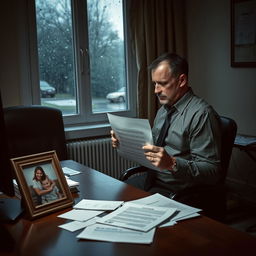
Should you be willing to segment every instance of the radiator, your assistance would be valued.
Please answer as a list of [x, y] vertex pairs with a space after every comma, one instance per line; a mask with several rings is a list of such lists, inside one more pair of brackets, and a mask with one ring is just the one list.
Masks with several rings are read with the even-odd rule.
[[112, 147], [110, 138], [103, 138], [99, 139], [83, 140], [73, 141], [67, 142], [68, 158], [99, 171], [104, 173], [115, 178], [119, 177], [121, 172], [126, 169], [137, 165], [139, 165], [124, 158], [119, 156], [116, 150]]

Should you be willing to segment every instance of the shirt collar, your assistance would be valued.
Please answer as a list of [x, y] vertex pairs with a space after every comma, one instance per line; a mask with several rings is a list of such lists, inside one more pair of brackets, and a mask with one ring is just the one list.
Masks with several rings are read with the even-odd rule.
[[194, 94], [191, 88], [181, 97], [183, 98], [180, 98], [173, 106], [179, 111], [177, 112], [183, 113], [183, 112], [191, 100], [194, 95]]

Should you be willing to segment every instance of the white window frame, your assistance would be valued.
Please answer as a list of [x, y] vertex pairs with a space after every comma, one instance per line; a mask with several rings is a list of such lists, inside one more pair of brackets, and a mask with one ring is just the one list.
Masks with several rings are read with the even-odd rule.
[[[100, 136], [109, 134], [110, 127], [106, 113], [100, 113], [92, 114], [89, 84], [89, 77], [86, 72], [82, 72], [81, 70], [89, 70], [89, 59], [84, 46], [88, 45], [87, 38], [79, 36], [81, 35], [88, 35], [85, 26], [77, 25], [83, 22], [79, 19], [87, 20], [85, 11], [81, 15], [80, 10], [86, 10], [86, 0], [72, 0], [72, 8], [74, 9], [73, 18], [74, 27], [75, 31], [78, 35], [75, 42], [76, 46], [75, 53], [77, 61], [76, 65], [76, 70], [78, 74], [76, 78], [77, 82], [78, 97], [77, 102], [80, 111], [79, 115], [67, 116], [63, 116], [64, 123], [67, 139], [74, 139], [84, 137]], [[24, 11], [26, 19], [20, 27], [20, 34], [24, 36], [20, 47], [22, 47], [24, 56], [22, 58], [23, 62], [22, 64], [21, 91], [22, 103], [27, 105], [32, 104], [40, 105], [40, 97], [39, 82], [38, 58], [37, 49], [36, 19], [35, 10], [35, 0], [26, 0], [26, 5]], [[135, 58], [133, 57], [130, 42], [130, 32], [126, 22], [128, 17], [127, 13], [129, 1], [123, 0], [124, 16], [124, 29], [126, 58], [127, 76], [127, 110], [110, 113], [131, 117], [136, 117], [136, 79], [137, 75]], [[86, 82], [89, 88], [85, 89], [81, 84]]]

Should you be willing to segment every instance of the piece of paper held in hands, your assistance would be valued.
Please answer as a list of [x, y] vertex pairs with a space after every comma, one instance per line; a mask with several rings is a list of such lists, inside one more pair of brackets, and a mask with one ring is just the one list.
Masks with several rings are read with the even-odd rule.
[[76, 209], [94, 210], [101, 210], [105, 211], [114, 210], [123, 204], [124, 201], [118, 201], [100, 200], [96, 200], [82, 199], [81, 201], [77, 203], [74, 207]]
[[176, 208], [168, 208], [152, 206], [142, 205], [130, 203], [125, 203], [124, 205], [113, 212], [101, 218], [97, 222], [99, 223], [116, 226], [135, 230], [142, 231], [146, 232], [155, 227], [171, 216], [176, 212]]
[[148, 244], [152, 243], [155, 231], [155, 229], [153, 229], [147, 232], [136, 231], [128, 229], [100, 224], [96, 224], [88, 227], [77, 236], [77, 238], [84, 239], [113, 242], [133, 243], [140, 244]]
[[148, 120], [144, 119], [132, 118], [122, 117], [107, 113], [110, 124], [116, 135], [119, 141], [118, 153], [125, 158], [131, 160], [151, 169], [158, 170], [160, 169], [156, 167], [145, 157], [142, 147], [147, 144], [153, 144], [153, 140], [151, 128]]

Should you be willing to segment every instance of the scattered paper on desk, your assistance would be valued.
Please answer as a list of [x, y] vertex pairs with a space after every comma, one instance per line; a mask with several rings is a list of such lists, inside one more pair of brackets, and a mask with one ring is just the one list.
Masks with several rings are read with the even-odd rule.
[[84, 239], [103, 241], [114, 242], [130, 243], [145, 244], [149, 244], [153, 242], [154, 232], [155, 234], [155, 229], [153, 229], [148, 232], [144, 232], [136, 231], [128, 229], [115, 227], [106, 225], [98, 224], [93, 225], [88, 227], [77, 236], [77, 238]]
[[76, 209], [94, 210], [101, 210], [105, 211], [114, 210], [123, 204], [124, 201], [118, 201], [100, 200], [95, 200], [83, 199], [73, 207]]
[[175, 221], [169, 220], [161, 224], [160, 225], [159, 227], [161, 228], [162, 227], [167, 227], [176, 225], [178, 223]]
[[176, 209], [174, 208], [168, 208], [152, 206], [135, 204], [131, 203], [125, 203], [124, 205], [113, 212], [101, 218], [96, 222], [100, 223], [110, 225], [127, 228], [139, 231], [142, 231], [146, 232], [155, 227], [175, 213]]
[[192, 215], [201, 211], [201, 209], [195, 208], [168, 198], [158, 193], [146, 197], [131, 201], [130, 202], [137, 204], [147, 205], [152, 206], [176, 208], [178, 212], [172, 219], [172, 221], [175, 221], [192, 217], [195, 217]]
[[234, 144], [239, 146], [243, 146], [256, 145], [256, 137], [252, 136], [238, 135], [236, 135], [235, 139]]
[[182, 217], [175, 217], [175, 221], [179, 221], [184, 220], [190, 218], [195, 218], [201, 216], [199, 213], [191, 213], [193, 214], [186, 215]]
[[101, 217], [97, 217], [97, 216], [93, 218], [86, 221], [80, 222], [82, 221], [71, 221], [71, 222], [60, 225], [59, 226], [59, 227], [72, 232], [76, 231], [83, 228], [87, 227], [96, 223], [96, 221]]
[[68, 167], [63, 167], [62, 169], [65, 175], [70, 176], [80, 174], [81, 172], [70, 168]]
[[117, 149], [118, 153], [125, 158], [136, 162], [142, 165], [151, 169], [158, 170], [160, 169], [155, 166], [148, 160], [144, 154], [143, 146], [147, 144], [153, 144], [153, 140], [151, 128], [148, 120], [146, 119], [133, 118], [123, 117], [107, 113], [110, 124], [116, 135], [119, 140], [119, 146]]
[[73, 180], [66, 176], [65, 176], [68, 186], [71, 187], [78, 186], [79, 184], [79, 182]]
[[102, 211], [98, 211], [80, 210], [74, 209], [72, 210], [67, 212], [58, 216], [58, 217], [72, 220], [81, 221], [85, 221], [90, 219], [104, 212]]

